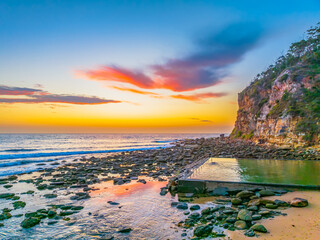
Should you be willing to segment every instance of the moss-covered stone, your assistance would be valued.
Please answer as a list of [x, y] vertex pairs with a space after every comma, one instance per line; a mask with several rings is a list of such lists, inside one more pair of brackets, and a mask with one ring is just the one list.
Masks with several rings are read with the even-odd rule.
[[258, 232], [266, 233], [267, 231], [267, 229], [261, 224], [255, 224], [249, 229], [251, 229]]
[[57, 196], [57, 194], [45, 194], [44, 197], [47, 198], [56, 198]]
[[8, 219], [12, 217], [11, 213], [7, 212], [2, 212], [4, 213], [0, 214], [0, 220], [4, 220]]
[[14, 209], [23, 208], [26, 206], [26, 203], [22, 201], [17, 201], [13, 203], [13, 205]]
[[16, 195], [13, 193], [2, 193], [4, 194], [0, 194], [0, 200], [1, 198], [4, 199], [11, 199]]
[[21, 223], [21, 227], [24, 228], [30, 228], [35, 226], [40, 223], [41, 220], [39, 218], [32, 217], [24, 219]]

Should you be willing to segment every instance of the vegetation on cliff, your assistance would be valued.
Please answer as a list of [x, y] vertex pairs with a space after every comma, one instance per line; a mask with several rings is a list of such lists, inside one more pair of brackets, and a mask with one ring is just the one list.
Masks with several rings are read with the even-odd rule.
[[[307, 32], [307, 38], [292, 44], [286, 54], [278, 58], [275, 64], [269, 66], [267, 70], [257, 75], [248, 87], [239, 94], [239, 107], [237, 120], [231, 136], [245, 138], [260, 137], [269, 137], [264, 135], [280, 136], [285, 139], [288, 133], [307, 143], [314, 143], [319, 141], [320, 129], [320, 26], [320, 22], [314, 27], [310, 28]], [[294, 126], [286, 126], [294, 123]]]

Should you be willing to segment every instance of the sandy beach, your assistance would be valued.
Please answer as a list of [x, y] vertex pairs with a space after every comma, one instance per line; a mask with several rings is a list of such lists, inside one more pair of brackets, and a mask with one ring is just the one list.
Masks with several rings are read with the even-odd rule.
[[[261, 233], [258, 239], [263, 240], [286, 240], [293, 239], [316, 240], [320, 239], [320, 191], [298, 191], [285, 194], [281, 196], [271, 197], [267, 198], [273, 200], [278, 199], [286, 201], [289, 201], [296, 197], [304, 198], [308, 200], [310, 206], [303, 208], [291, 208], [281, 211], [288, 214], [287, 216], [278, 216], [273, 219], [269, 219], [258, 221], [261, 223], [268, 229], [269, 233]], [[235, 231], [233, 232], [229, 232], [230, 237], [235, 240], [253, 239], [245, 236], [242, 231]]]

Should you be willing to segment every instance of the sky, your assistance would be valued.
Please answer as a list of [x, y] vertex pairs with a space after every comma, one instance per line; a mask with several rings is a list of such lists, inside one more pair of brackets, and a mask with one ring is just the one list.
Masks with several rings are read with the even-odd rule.
[[236, 117], [238, 93], [249, 84], [258, 73], [264, 70], [286, 51], [291, 43], [303, 39], [306, 30], [320, 21], [320, 0], [294, 1], [296, 0], [242, 1], [208, 1], [154, 0], [150, 1], [98, 0], [39, 1], [1, 0], [0, 8], [0, 133], [194, 133], [228, 133], [232, 130]]

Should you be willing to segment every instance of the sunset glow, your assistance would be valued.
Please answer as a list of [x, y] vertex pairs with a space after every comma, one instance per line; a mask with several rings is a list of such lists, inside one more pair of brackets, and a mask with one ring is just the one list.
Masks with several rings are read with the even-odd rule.
[[[89, 1], [69, 1], [59, 4], [53, 2], [50, 10], [43, 2], [36, 3], [4, 1], [0, 6], [1, 21], [0, 28], [0, 64], [0, 132], [121, 132], [199, 132], [230, 133], [235, 120], [237, 108], [237, 93], [252, 81], [253, 77], [272, 63], [276, 56], [287, 48], [290, 42], [301, 37], [298, 33], [303, 32], [317, 17], [318, 13], [313, 6], [320, 3], [311, 0], [309, 4], [303, 6], [305, 14], [296, 13], [295, 8], [285, 5], [278, 6], [285, 15], [279, 13], [271, 3], [265, 3], [264, 7], [234, 2], [232, 8], [206, 0], [206, 4], [194, 1], [182, 5], [167, 0], [157, 4], [135, 1], [129, 3], [108, 1], [93, 3]], [[264, 20], [259, 16], [266, 12], [270, 12], [270, 16], [264, 15]], [[167, 16], [164, 21], [159, 21], [159, 16]], [[271, 44], [265, 40], [272, 38]], [[194, 16], [194, 12], [202, 13]], [[246, 17], [248, 12], [252, 18]]]

